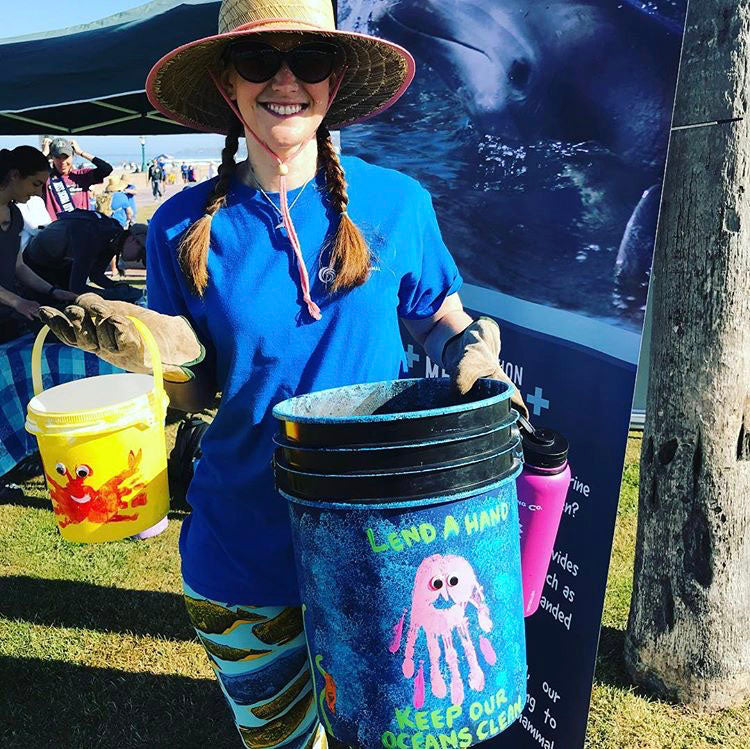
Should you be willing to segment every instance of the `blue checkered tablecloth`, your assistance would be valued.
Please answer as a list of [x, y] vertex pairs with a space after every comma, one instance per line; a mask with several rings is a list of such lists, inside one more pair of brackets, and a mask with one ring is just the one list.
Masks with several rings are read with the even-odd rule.
[[[36, 438], [24, 430], [27, 405], [33, 395], [31, 368], [31, 357], [34, 335], [30, 334], [10, 342], [0, 345], [0, 476], [8, 472], [22, 460], [37, 450]], [[43, 350], [42, 363], [43, 385], [44, 389], [79, 378], [123, 371], [93, 355], [59, 343], [46, 342]]]

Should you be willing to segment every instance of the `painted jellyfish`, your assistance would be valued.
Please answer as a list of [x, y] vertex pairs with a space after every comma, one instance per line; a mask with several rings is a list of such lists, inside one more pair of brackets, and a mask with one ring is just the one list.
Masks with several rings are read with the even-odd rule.
[[[415, 674], [414, 652], [420, 630], [425, 632], [430, 665], [429, 672], [432, 695], [443, 699], [448, 691], [441, 670], [443, 654], [450, 674], [450, 696], [452, 704], [460, 705], [464, 698], [464, 683], [459, 667], [458, 655], [453, 640], [454, 629], [463, 648], [469, 668], [468, 682], [473, 691], [483, 691], [485, 679], [470, 632], [466, 609], [469, 602], [476, 608], [479, 627], [486, 633], [493, 627], [483, 591], [469, 562], [461, 556], [435, 554], [424, 559], [416, 571], [402, 671], [405, 678], [411, 679]], [[420, 660], [414, 684], [413, 704], [416, 709], [423, 707], [425, 694], [424, 661]], [[479, 648], [487, 664], [494, 665], [498, 657], [485, 635], [479, 635]], [[394, 628], [394, 635], [388, 650], [393, 654], [400, 650], [406, 610]]]

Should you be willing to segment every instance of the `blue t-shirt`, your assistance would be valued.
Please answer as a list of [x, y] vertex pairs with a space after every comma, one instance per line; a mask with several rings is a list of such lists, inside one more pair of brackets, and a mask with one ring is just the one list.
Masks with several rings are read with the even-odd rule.
[[111, 206], [111, 216], [120, 223], [123, 228], [127, 228], [128, 223], [127, 210], [130, 204], [128, 196], [122, 192], [115, 192], [112, 197]]
[[[287, 237], [278, 230], [279, 215], [260, 192], [236, 181], [230, 187], [226, 205], [213, 216], [208, 264], [209, 283], [202, 299], [190, 293], [179, 268], [176, 249], [186, 228], [202, 214], [215, 181], [210, 180], [177, 194], [158, 209], [148, 228], [148, 307], [163, 313], [186, 316], [206, 348], [206, 368], [212, 370], [222, 398], [218, 413], [202, 439], [202, 454], [187, 496], [193, 511], [183, 524], [180, 542], [183, 575], [192, 589], [213, 600], [261, 605], [291, 605], [299, 602], [286, 501], [275, 492], [271, 463], [276, 422], [271, 413], [274, 405], [292, 396], [338, 386], [399, 378], [404, 353], [397, 319], [422, 319], [435, 313], [447, 295], [457, 291], [463, 280], [442, 240], [430, 196], [416, 181], [395, 171], [374, 166], [354, 157], [343, 157], [342, 162], [348, 185], [348, 214], [364, 234], [373, 253], [373, 271], [367, 282], [354, 290], [330, 295], [318, 275], [329, 259], [322, 248], [339, 219], [329, 205], [322, 173], [306, 187], [289, 192], [291, 212], [312, 285], [312, 298], [321, 308], [322, 320], [313, 322], [302, 302], [294, 254]], [[279, 194], [269, 195], [278, 206]]]

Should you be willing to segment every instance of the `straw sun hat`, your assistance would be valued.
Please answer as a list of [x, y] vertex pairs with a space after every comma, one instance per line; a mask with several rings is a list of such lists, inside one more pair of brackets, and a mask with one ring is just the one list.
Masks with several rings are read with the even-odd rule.
[[226, 47], [234, 41], [256, 37], [264, 32], [298, 32], [302, 41], [327, 38], [341, 47], [346, 68], [343, 80], [325, 118], [328, 127], [334, 129], [366, 119], [384, 110], [398, 99], [408, 86], [414, 75], [415, 65], [412, 56], [400, 46], [372, 36], [336, 30], [331, 0], [223, 0], [219, 13], [218, 34], [183, 45], [160, 59], [149, 73], [146, 86], [148, 96], [154, 107], [170, 118], [191, 128], [211, 132], [226, 133], [235, 116], [217, 89], [211, 75], [218, 76], [222, 70], [221, 56]]
[[121, 176], [116, 175], [108, 179], [105, 186], [104, 190], [109, 193], [112, 192], [124, 191], [128, 185], [128, 181]]

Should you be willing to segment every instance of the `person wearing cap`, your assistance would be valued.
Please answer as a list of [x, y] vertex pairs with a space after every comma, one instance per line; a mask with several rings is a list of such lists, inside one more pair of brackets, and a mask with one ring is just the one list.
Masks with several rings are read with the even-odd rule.
[[[45, 138], [42, 144], [42, 152], [49, 156], [52, 162], [52, 169], [49, 180], [45, 188], [44, 199], [50, 216], [53, 221], [62, 213], [78, 209], [89, 210], [89, 190], [92, 185], [101, 183], [112, 173], [112, 166], [105, 161], [81, 150], [76, 141], [62, 138]], [[78, 155], [94, 164], [93, 167], [73, 169], [73, 155]]]
[[[137, 300], [141, 295], [140, 290], [114, 281], [104, 274], [113, 259], [144, 260], [147, 227], [141, 223], [124, 230], [117, 220], [94, 211], [83, 211], [77, 210], [63, 215], [43, 229], [31, 240], [23, 252], [23, 262], [47, 282], [78, 295], [88, 292], [96, 292], [114, 299]], [[89, 285], [89, 281], [101, 287], [101, 291]]]
[[[164, 365], [165, 383], [173, 406], [194, 413], [223, 393], [216, 417], [204, 435], [188, 497], [193, 512], [183, 523], [180, 545], [187, 611], [213, 664], [246, 747], [325, 748], [309, 686], [299, 686], [307, 668], [287, 508], [274, 489], [271, 461], [276, 426], [271, 407], [290, 396], [339, 386], [398, 378], [404, 359], [399, 320], [466, 393], [479, 377], [505, 378], [498, 360], [501, 339], [495, 322], [466, 315], [457, 293], [463, 280], [442, 238], [430, 196], [414, 178], [336, 152], [329, 132], [378, 114], [398, 99], [414, 76], [414, 60], [404, 48], [379, 38], [336, 30], [330, 0], [224, 0], [219, 11], [219, 34], [184, 45], [158, 61], [147, 79], [147, 93], [155, 108], [186, 127], [227, 135], [218, 176], [181, 191], [160, 207], [149, 225], [147, 264], [148, 311], [84, 295], [64, 314], [42, 307], [41, 314], [62, 341], [85, 348], [131, 371], [151, 371], [128, 314], [141, 318], [154, 334]], [[243, 611], [274, 622], [261, 644]], [[247, 142], [248, 160], [235, 163], [240, 137]]]

